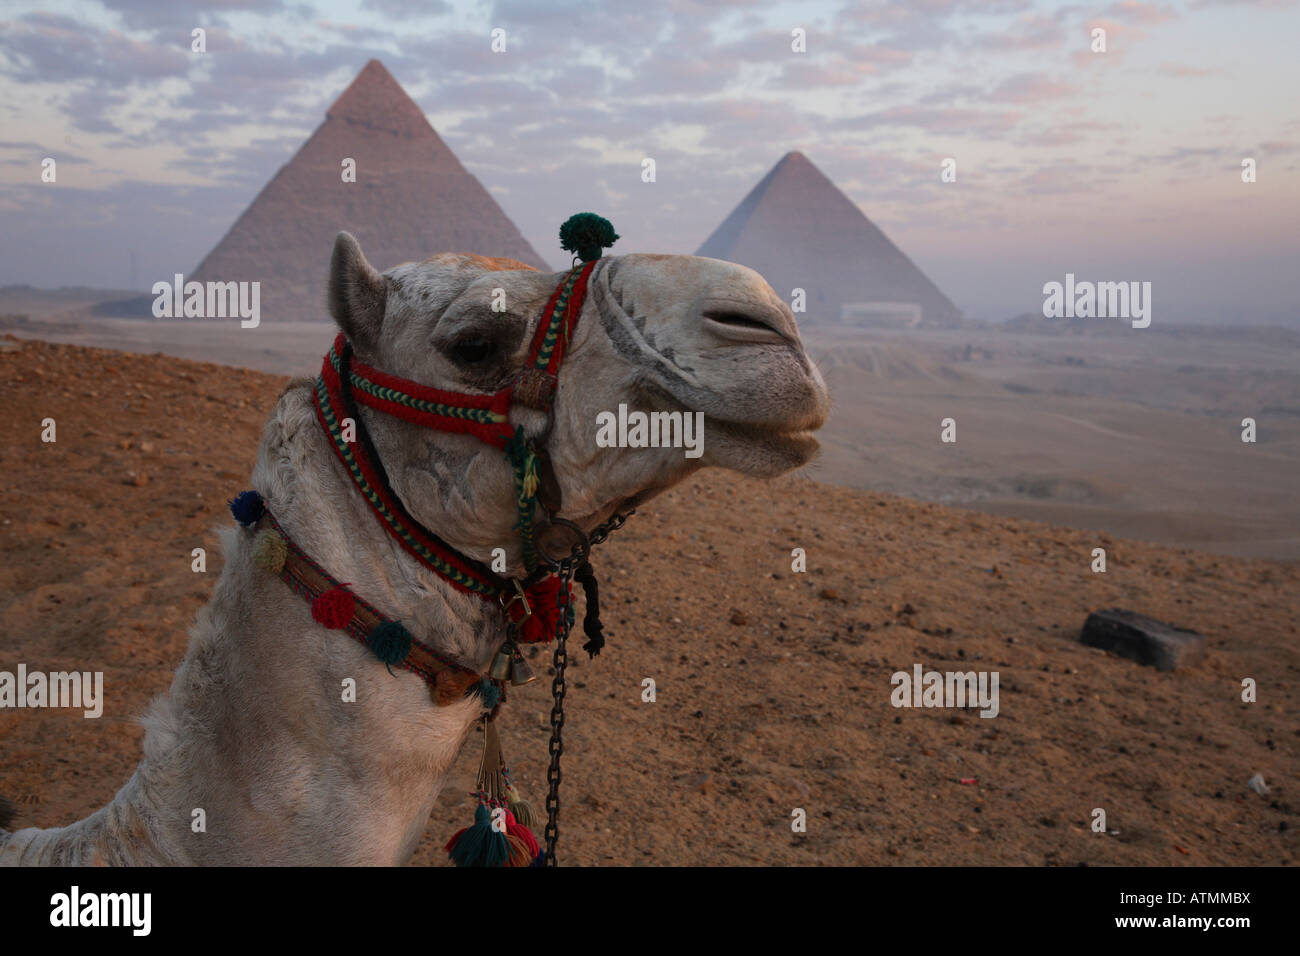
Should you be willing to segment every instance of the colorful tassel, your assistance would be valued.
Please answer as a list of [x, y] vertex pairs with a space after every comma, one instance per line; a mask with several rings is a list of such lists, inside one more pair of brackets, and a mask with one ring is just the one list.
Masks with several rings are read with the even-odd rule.
[[514, 787], [510, 785], [507, 789], [507, 804], [510, 811], [519, 824], [530, 829], [534, 828], [539, 821], [536, 811], [530, 803], [519, 796]]
[[508, 837], [521, 841], [527, 851], [527, 857], [530, 862], [540, 851], [540, 847], [536, 838], [529, 828], [516, 820], [513, 814], [507, 809], [506, 814], [506, 830]]
[[[551, 641], [554, 637], [561, 611], [559, 604], [560, 588], [560, 580], [557, 576], [551, 575], [525, 591], [532, 614], [524, 621], [517, 639], [524, 643], [542, 643]], [[566, 596], [566, 608], [572, 599], [571, 587]]]
[[278, 574], [283, 568], [287, 558], [288, 548], [283, 536], [273, 529], [264, 529], [257, 534], [254, 542], [253, 561], [256, 566], [271, 573]]
[[510, 854], [510, 846], [506, 833], [499, 832], [492, 827], [491, 813], [487, 805], [480, 803], [475, 812], [475, 824], [457, 832], [444, 847], [456, 866], [498, 867], [506, 864]]
[[[504, 763], [498, 730], [490, 715], [483, 718], [483, 750], [474, 793], [479, 804], [475, 812], [475, 824], [455, 834], [447, 844], [447, 851], [458, 865], [527, 867], [536, 865], [541, 852], [537, 839], [516, 810], [531, 820], [534, 816], [532, 808], [519, 798], [510, 781], [510, 774]], [[501, 831], [493, 831], [492, 817], [498, 810], [503, 816], [504, 826]], [[490, 839], [493, 833], [499, 840]]]
[[339, 585], [318, 595], [311, 603], [311, 614], [314, 620], [330, 629], [341, 629], [349, 624], [355, 612], [355, 596], [343, 585]]
[[509, 849], [508, 859], [504, 866], [509, 867], [530, 867], [535, 855], [529, 852], [525, 843], [515, 836], [508, 833], [507, 838]]
[[240, 493], [228, 503], [233, 516], [238, 523], [247, 527], [253, 525], [261, 518], [265, 511], [265, 506], [261, 496], [256, 490], [248, 490]]

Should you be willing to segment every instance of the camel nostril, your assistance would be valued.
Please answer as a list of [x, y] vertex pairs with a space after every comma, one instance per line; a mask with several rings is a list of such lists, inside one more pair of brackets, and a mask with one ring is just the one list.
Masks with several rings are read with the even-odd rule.
[[741, 344], [797, 344], [797, 334], [792, 324], [783, 317], [780, 310], [759, 304], [735, 304], [722, 302], [709, 304], [701, 313], [702, 325], [716, 337], [730, 343]]

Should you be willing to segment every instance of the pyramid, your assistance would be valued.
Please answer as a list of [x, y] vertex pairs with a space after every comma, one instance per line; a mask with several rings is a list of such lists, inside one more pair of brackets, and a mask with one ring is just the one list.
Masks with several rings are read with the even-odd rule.
[[[369, 260], [380, 270], [446, 250], [512, 258], [541, 269], [550, 270], [478, 180], [466, 170], [428, 122], [423, 113], [379, 61], [371, 59], [327, 112], [326, 118], [292, 158], [270, 180], [189, 279], [200, 281], [261, 281], [261, 313], [265, 320], [328, 320], [326, 286], [330, 256], [337, 231], [346, 230], [357, 236]], [[356, 182], [344, 182], [341, 175], [345, 157], [356, 161]]]
[[762, 179], [697, 251], [697, 255], [733, 261], [757, 270], [788, 303], [795, 287], [806, 290], [806, 314], [808, 321], [951, 326], [960, 323], [960, 311], [880, 229], [801, 152], [790, 152]]

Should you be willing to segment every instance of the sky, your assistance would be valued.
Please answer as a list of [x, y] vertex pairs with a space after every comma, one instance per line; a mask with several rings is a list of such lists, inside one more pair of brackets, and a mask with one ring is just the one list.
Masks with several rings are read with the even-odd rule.
[[[265, 183], [323, 120], [325, 110], [371, 57], [380, 59], [546, 261], [562, 265], [555, 229], [575, 209], [608, 215], [622, 236], [616, 250], [692, 254], [766, 171], [791, 149], [804, 152], [972, 318], [997, 319], [1042, 308], [1044, 282], [1078, 279], [1150, 281], [1158, 321], [1300, 322], [1300, 10], [1295, 0], [1061, 3], [1028, 0], [772, 2], [765, 0], [431, 0], [226, 0], [189, 4], [167, 0], [0, 0], [0, 284], [141, 289], [193, 270]], [[191, 52], [191, 30], [205, 28], [207, 52]], [[45, 157], [57, 161], [57, 182], [40, 180]], [[945, 158], [956, 160], [956, 182], [940, 181]], [[1245, 158], [1256, 160], [1256, 182], [1241, 181]], [[505, 53], [491, 51], [493, 29], [505, 30]], [[645, 157], [656, 162], [656, 182], [641, 181]], [[1105, 30], [1106, 52], [1091, 50], [1096, 28]], [[796, 28], [806, 35], [806, 53], [791, 50]]]

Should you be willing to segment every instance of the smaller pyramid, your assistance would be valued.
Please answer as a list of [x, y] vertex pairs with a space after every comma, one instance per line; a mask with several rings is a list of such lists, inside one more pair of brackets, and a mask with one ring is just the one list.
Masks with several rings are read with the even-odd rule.
[[[510, 258], [544, 270], [549, 269], [488, 192], [447, 147], [416, 104], [378, 60], [371, 60], [328, 110], [325, 119], [292, 158], [271, 179], [189, 278], [199, 281], [260, 281], [261, 311], [265, 320], [329, 320], [325, 290], [335, 234], [346, 229], [358, 238], [370, 262], [380, 269], [443, 252], [460, 252]], [[343, 160], [355, 160], [356, 182], [343, 181]]]
[[873, 222], [801, 152], [790, 152], [760, 181], [697, 251], [697, 255], [737, 262], [758, 271], [788, 303], [795, 288], [805, 289], [807, 316], [810, 321], [949, 326], [960, 324], [961, 312]]

